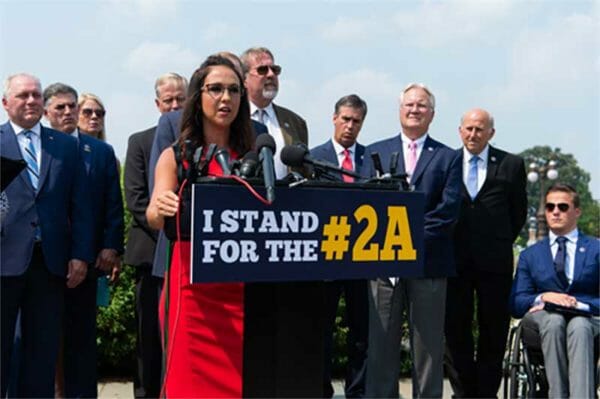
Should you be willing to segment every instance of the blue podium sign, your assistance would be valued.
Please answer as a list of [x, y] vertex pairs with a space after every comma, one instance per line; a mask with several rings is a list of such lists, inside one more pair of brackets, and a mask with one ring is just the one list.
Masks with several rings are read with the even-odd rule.
[[289, 187], [276, 187], [276, 199], [272, 205], [264, 205], [242, 186], [205, 183], [194, 185], [192, 192], [192, 218], [191, 279], [193, 283], [206, 282], [230, 282], [359, 279], [391, 276], [406, 277], [423, 277], [423, 243], [424, 197], [422, 193], [354, 188], [350, 185], [342, 188]]

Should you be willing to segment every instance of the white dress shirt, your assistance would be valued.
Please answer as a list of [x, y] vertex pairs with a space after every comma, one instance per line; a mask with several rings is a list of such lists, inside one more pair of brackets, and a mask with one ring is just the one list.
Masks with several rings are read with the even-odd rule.
[[[346, 148], [345, 148], [332, 138], [331, 140], [335, 151], [337, 156], [338, 165], [341, 169], [345, 157], [344, 151]], [[355, 163], [356, 155], [356, 143], [346, 149], [348, 150], [352, 163], [353, 171], [357, 170], [356, 169], [356, 161]]]
[[[288, 168], [281, 160], [280, 156], [281, 150], [285, 145], [285, 140], [276, 116], [272, 102], [266, 108], [264, 108], [265, 113], [263, 122], [267, 127], [269, 133], [274, 139], [276, 146], [276, 150], [274, 156], [274, 166], [276, 177], [277, 179], [281, 179], [286, 176], [288, 172]], [[250, 101], [250, 106], [251, 118], [256, 121], [260, 122], [260, 109]]]

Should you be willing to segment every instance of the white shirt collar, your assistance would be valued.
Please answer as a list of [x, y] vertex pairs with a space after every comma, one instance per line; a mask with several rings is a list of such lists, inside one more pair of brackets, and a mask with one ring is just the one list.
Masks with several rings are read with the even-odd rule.
[[[331, 141], [333, 145], [336, 154], [339, 155], [346, 149], [341, 145], [332, 137]], [[353, 144], [353, 145], [347, 148], [351, 156], [355, 155], [356, 143]]]
[[[563, 236], [567, 238], [569, 242], [574, 243], [576, 243], [578, 238], [578, 229], [576, 228], [571, 231]], [[550, 230], [549, 233], [549, 239], [550, 245], [552, 245], [556, 242], [556, 238], [560, 237]]]
[[[266, 113], [271, 120], [276, 119], [275, 111], [273, 105], [272, 101], [267, 107], [263, 108]], [[250, 116], [254, 116], [257, 110], [261, 109], [252, 102], [250, 100]]]
[[422, 136], [415, 140], [413, 140], [408, 137], [402, 132], [399, 134], [401, 135], [401, 139], [403, 143], [406, 146], [413, 141], [417, 144], [417, 148], [423, 147], [424, 143], [428, 136], [428, 133], [426, 133]]
[[23, 132], [28, 130], [33, 132], [33, 133], [39, 137], [41, 137], [41, 125], [39, 121], [30, 129], [26, 129], [16, 124], [12, 121], [9, 121], [13, 130], [17, 135], [23, 133]]
[[[485, 165], [487, 165], [487, 163], [489, 155], [489, 144], [486, 144], [485, 148], [478, 154], [477, 155], [483, 163]], [[466, 163], [468, 163], [473, 156], [476, 155], [469, 152], [464, 146], [463, 148], [463, 158]]]

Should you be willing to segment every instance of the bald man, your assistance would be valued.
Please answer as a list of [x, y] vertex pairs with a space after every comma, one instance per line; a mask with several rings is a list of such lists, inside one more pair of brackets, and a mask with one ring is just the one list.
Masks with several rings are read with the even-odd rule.
[[[484, 109], [471, 109], [463, 115], [459, 129], [464, 148], [458, 150], [462, 165], [462, 196], [460, 213], [454, 236], [457, 277], [448, 278], [445, 322], [446, 348], [445, 364], [455, 397], [472, 397], [483, 398], [496, 397], [500, 385], [502, 362], [509, 325], [508, 301], [511, 289], [513, 270], [513, 243], [524, 224], [527, 212], [526, 177], [523, 159], [488, 145], [495, 133], [493, 117]], [[477, 321], [479, 333], [475, 355], [472, 327], [474, 316], [474, 296], [477, 301]]]

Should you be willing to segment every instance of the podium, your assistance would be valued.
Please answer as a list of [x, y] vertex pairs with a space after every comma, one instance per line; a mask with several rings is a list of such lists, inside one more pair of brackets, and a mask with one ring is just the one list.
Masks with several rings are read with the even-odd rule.
[[280, 186], [275, 187], [276, 200], [270, 205], [262, 204], [243, 187], [226, 179], [214, 179], [195, 184], [192, 191], [192, 283], [245, 281], [245, 310], [243, 380], [243, 397], [323, 397], [324, 307], [325, 300], [324, 281], [339, 279], [369, 279], [386, 276], [419, 277], [423, 272], [423, 194], [413, 192], [399, 192], [397, 187], [335, 183], [310, 182], [296, 187]]

